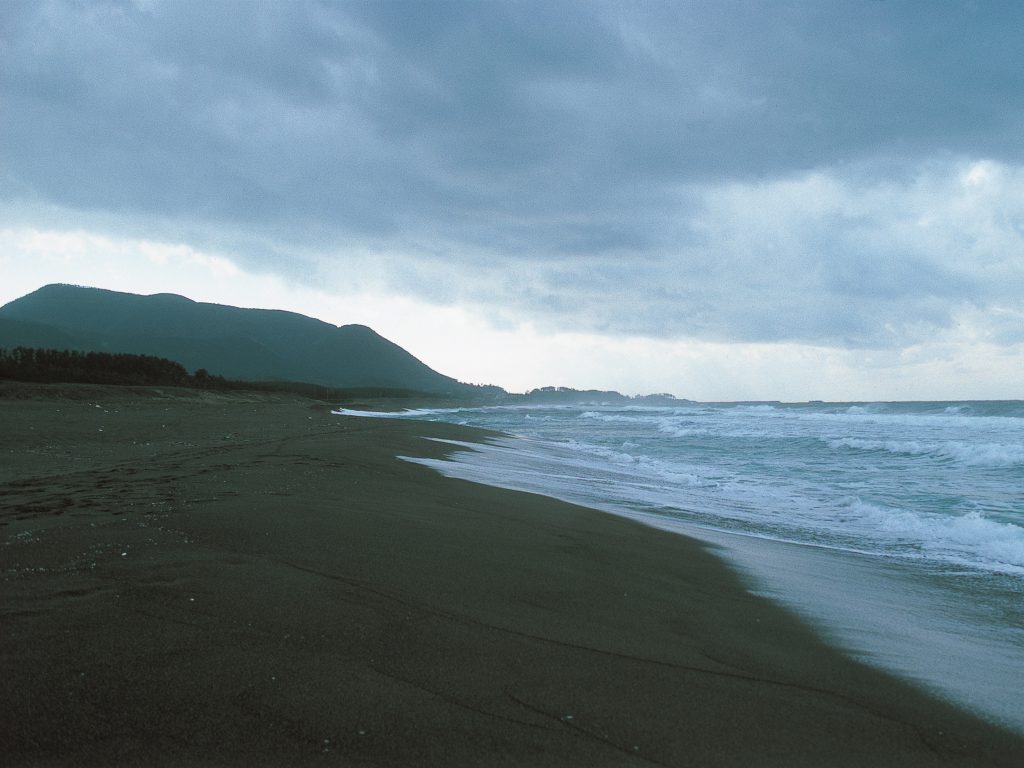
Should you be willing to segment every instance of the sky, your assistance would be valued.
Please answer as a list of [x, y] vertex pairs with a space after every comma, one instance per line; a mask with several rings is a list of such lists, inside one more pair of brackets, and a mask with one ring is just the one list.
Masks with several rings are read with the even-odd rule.
[[336, 324], [365, 323], [442, 372], [468, 382], [500, 384], [513, 392], [553, 384], [719, 400], [1003, 399], [1024, 397], [1024, 5], [1018, 2], [878, 0], [644, 0], [283, 2], [159, 0], [66, 2], [5, 0], [0, 6], [0, 304], [55, 281], [140, 293], [174, 292], [202, 301], [297, 311]]

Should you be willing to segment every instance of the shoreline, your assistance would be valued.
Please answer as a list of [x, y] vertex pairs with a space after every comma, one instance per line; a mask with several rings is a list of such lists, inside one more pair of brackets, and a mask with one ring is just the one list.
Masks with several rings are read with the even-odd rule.
[[[889, 561], [878, 555], [780, 539], [710, 526], [647, 510], [621, 499], [604, 498], [570, 490], [571, 467], [557, 474], [561, 486], [545, 488], [528, 469], [538, 460], [530, 439], [511, 435], [482, 444], [452, 441], [457, 452], [444, 460], [408, 458], [450, 477], [539, 495], [591, 508], [708, 545], [742, 578], [746, 588], [795, 613], [828, 643], [851, 656], [1024, 736], [1024, 713], [1019, 704], [1019, 692], [1010, 683], [1024, 663], [1024, 650], [1012, 632], [1013, 624], [998, 628], [985, 626], [989, 634], [978, 634], [982, 626], [969, 620], [972, 605], [954, 603], [952, 588], [961, 586], [947, 575], [941, 588], [934, 577], [906, 562]], [[973, 619], [985, 621], [979, 612]], [[531, 458], [523, 462], [524, 450]]]
[[145, 398], [115, 392], [106, 399], [0, 399], [0, 523], [4, 606], [0, 688], [7, 717], [0, 727], [0, 750], [7, 765], [407, 764], [612, 765], [1015, 765], [1024, 740], [831, 649], [791, 613], [743, 588], [740, 578], [703, 544], [604, 513], [542, 497], [444, 477], [397, 455], [439, 458], [455, 449], [423, 437], [478, 441], [484, 433], [436, 423], [331, 416], [325, 405], [296, 398]]

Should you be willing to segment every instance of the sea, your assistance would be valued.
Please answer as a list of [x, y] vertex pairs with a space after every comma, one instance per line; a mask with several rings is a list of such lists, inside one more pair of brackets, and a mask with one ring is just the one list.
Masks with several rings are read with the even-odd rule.
[[703, 540], [739, 571], [749, 588], [796, 611], [830, 641], [862, 660], [901, 676], [988, 719], [1024, 733], [1024, 427], [1024, 401], [831, 403], [680, 403], [668, 406], [598, 405], [477, 407], [407, 411], [396, 416], [488, 428], [508, 435], [483, 445], [457, 443], [449, 461], [408, 458], [454, 477], [551, 496], [631, 518], [649, 525]]

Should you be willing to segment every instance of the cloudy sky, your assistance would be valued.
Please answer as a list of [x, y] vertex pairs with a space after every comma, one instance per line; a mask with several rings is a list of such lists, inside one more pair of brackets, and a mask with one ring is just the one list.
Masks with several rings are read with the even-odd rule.
[[175, 292], [206, 301], [295, 310], [335, 323], [366, 322], [445, 374], [517, 390], [550, 384], [671, 393], [701, 399], [1024, 398], [1024, 3], [1006, 1], [819, 0], [352, 2], [236, 2], [169, 0], [62, 2], [5, 0], [0, 12], [0, 303], [55, 281], [146, 293]]

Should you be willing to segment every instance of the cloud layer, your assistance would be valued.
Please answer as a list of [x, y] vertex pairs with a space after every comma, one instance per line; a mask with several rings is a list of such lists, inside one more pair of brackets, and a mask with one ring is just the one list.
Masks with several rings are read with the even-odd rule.
[[246, 267], [313, 282], [405, 292], [433, 302], [486, 307], [496, 322], [533, 322], [552, 329], [711, 340], [790, 341], [853, 347], [900, 347], [971, 317], [988, 341], [1020, 342], [1024, 289], [1024, 157], [1019, 135], [1024, 103], [1018, 39], [1024, 8], [1012, 3], [820, 2], [691, 2], [186, 3], [182, 2], [8, 3], [0, 17], [0, 99], [4, 104], [0, 189], [8, 215], [42, 218], [46, 211], [130, 233], [225, 250]]

